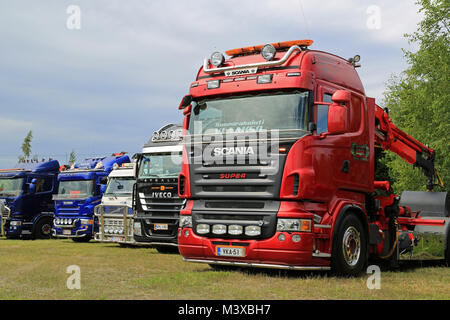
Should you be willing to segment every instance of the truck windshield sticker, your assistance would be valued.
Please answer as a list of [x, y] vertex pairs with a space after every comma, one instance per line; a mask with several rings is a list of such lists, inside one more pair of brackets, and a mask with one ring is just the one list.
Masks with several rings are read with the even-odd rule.
[[258, 132], [272, 130], [280, 130], [280, 135], [301, 136], [305, 134], [309, 118], [308, 113], [308, 92], [295, 92], [297, 93], [267, 94], [262, 94], [253, 96], [237, 97], [224, 99], [206, 100], [201, 101], [195, 106], [191, 117], [189, 129], [191, 134], [221, 134], [249, 132]]

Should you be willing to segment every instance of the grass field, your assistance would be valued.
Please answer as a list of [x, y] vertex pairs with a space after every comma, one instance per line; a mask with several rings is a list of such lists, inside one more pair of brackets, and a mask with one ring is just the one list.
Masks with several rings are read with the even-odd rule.
[[[358, 278], [339, 278], [326, 273], [283, 272], [271, 270], [239, 269], [229, 271], [216, 271], [207, 265], [183, 262], [179, 254], [160, 254], [155, 249], [142, 247], [134, 248], [122, 247], [118, 245], [92, 242], [86, 243], [75, 243], [70, 240], [8, 240], [0, 238], [0, 299], [203, 299], [245, 299], [409, 299], [450, 299], [450, 269], [440, 263], [430, 263], [426, 265], [404, 261], [399, 271], [381, 270], [381, 289], [368, 290], [366, 283], [369, 275], [365, 274]], [[78, 265], [81, 272], [81, 289], [68, 290], [66, 283], [70, 274], [66, 272], [69, 265]]]

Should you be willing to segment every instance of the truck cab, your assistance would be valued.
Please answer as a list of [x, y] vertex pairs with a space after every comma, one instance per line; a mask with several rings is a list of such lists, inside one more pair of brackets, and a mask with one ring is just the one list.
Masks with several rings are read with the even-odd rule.
[[[185, 261], [221, 266], [261, 267], [294, 270], [332, 270], [343, 275], [356, 275], [363, 271], [369, 257], [397, 262], [400, 252], [398, 234], [404, 234], [406, 245], [413, 235], [407, 233], [416, 226], [436, 227], [449, 248], [449, 219], [445, 194], [440, 196], [440, 211], [436, 219], [426, 219], [407, 205], [399, 205], [400, 197], [389, 192], [389, 182], [375, 180], [375, 148], [393, 151], [411, 164], [424, 170], [428, 178], [427, 187], [430, 191], [437, 177], [434, 165], [434, 151], [394, 126], [387, 112], [375, 104], [375, 99], [367, 96], [356, 69], [359, 65], [359, 55], [346, 59], [327, 52], [308, 49], [313, 40], [296, 40], [239, 48], [226, 51], [228, 58], [216, 51], [203, 63], [190, 87], [190, 93], [183, 98], [179, 108], [183, 111], [185, 132], [182, 170], [179, 179], [179, 196], [187, 201], [180, 213], [179, 250]], [[428, 199], [428, 205], [436, 201], [424, 193], [420, 199]], [[421, 200], [418, 209], [426, 203]], [[378, 196], [379, 191], [388, 195]]]
[[109, 174], [105, 193], [103, 195], [100, 205], [96, 206], [94, 210], [96, 219], [99, 221], [99, 232], [95, 233], [94, 237], [96, 241], [103, 242], [113, 242], [121, 244], [134, 244], [135, 242], [133, 235], [133, 219], [134, 213], [132, 207], [132, 194], [135, 181], [134, 163], [127, 163], [115, 169]]
[[161, 252], [175, 251], [177, 246], [177, 234], [179, 223], [179, 212], [185, 201], [178, 197], [178, 176], [181, 170], [182, 150], [182, 130], [181, 125], [169, 124], [154, 132], [151, 139], [144, 145], [142, 153], [138, 155], [136, 170], [136, 186], [133, 195], [133, 203], [135, 212], [134, 227], [134, 237], [137, 243], [150, 244]]
[[89, 158], [80, 163], [76, 164], [72, 168], [61, 173], [58, 178], [59, 184], [58, 192], [54, 195], [53, 200], [55, 200], [55, 218], [54, 222], [53, 235], [60, 238], [70, 238], [77, 242], [86, 242], [93, 238], [95, 232], [98, 232], [98, 221], [94, 215], [94, 207], [100, 204], [103, 194], [106, 188], [107, 177], [114, 167], [130, 162], [128, 155], [121, 153], [106, 157], [96, 158]]
[[14, 169], [8, 169], [0, 170], [0, 200], [1, 222], [1, 235], [10, 238], [28, 237], [35, 238], [50, 238], [54, 212], [54, 204], [51, 197], [58, 191], [58, 182], [59, 164], [57, 160], [41, 161], [26, 160], [16, 165]]

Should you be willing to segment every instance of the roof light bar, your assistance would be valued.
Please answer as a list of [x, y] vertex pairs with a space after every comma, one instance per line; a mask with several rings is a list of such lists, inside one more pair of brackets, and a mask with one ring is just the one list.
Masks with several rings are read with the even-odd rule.
[[209, 67], [209, 59], [204, 59], [203, 69], [202, 71], [207, 74], [211, 73], [215, 73], [224, 72], [232, 70], [238, 70], [247, 68], [264, 67], [269, 67], [281, 65], [286, 62], [294, 51], [302, 51], [302, 48], [296, 45], [292, 46], [289, 49], [281, 59], [277, 60], [268, 61], [249, 64], [243, 65], [231, 66], [212, 68]]

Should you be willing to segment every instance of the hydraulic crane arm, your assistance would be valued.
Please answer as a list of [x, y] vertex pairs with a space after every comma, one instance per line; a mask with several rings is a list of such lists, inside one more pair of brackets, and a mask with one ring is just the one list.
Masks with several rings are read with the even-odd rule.
[[[432, 148], [428, 147], [415, 139], [395, 126], [390, 118], [388, 113], [376, 104], [375, 116], [376, 120], [375, 125], [375, 143], [385, 150], [390, 150], [398, 155], [407, 162], [415, 166], [420, 167], [427, 178], [427, 190], [432, 190], [435, 185], [443, 186], [442, 181], [437, 172], [434, 165], [435, 156], [435, 152]], [[435, 184], [436, 178], [440, 183]]]

